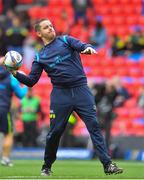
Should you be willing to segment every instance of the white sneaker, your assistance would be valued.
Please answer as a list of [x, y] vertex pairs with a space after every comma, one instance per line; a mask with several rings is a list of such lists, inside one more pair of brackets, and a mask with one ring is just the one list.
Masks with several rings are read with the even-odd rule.
[[5, 157], [3, 157], [1, 161], [1, 165], [6, 166], [12, 167], [13, 165], [13, 164], [9, 158]]

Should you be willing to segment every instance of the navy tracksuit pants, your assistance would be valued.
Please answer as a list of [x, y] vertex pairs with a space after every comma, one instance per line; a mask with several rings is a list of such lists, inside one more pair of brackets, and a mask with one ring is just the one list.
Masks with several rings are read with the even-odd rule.
[[58, 88], [54, 87], [51, 94], [50, 116], [50, 130], [46, 138], [46, 143], [44, 159], [46, 165], [50, 168], [52, 164], [56, 159], [56, 155], [59, 143], [60, 138], [65, 128], [68, 121], [69, 117], [74, 110], [80, 117], [84, 122], [89, 132], [95, 149], [98, 156], [100, 160], [104, 166], [111, 162], [111, 158], [109, 156], [107, 152], [106, 146], [100, 129], [99, 124], [96, 117], [96, 110], [95, 105], [94, 98], [92, 94], [87, 85], [77, 87], [73, 88]]

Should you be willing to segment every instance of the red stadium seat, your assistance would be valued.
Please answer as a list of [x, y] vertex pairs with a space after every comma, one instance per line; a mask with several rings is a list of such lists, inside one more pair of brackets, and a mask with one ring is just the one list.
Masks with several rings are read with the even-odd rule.
[[102, 4], [95, 7], [95, 9], [96, 13], [100, 15], [105, 15], [105, 16], [110, 13], [110, 6], [108, 5], [104, 5]]
[[129, 111], [129, 116], [131, 119], [135, 119], [138, 118], [136, 119], [141, 118], [144, 116], [144, 114], [143, 110], [138, 107], [133, 107], [135, 108], [130, 108]]
[[124, 25], [125, 21], [125, 17], [119, 16], [115, 16], [112, 18], [112, 22], [116, 25], [122, 25], [120, 26]]
[[144, 59], [141, 59], [141, 61], [139, 61], [139, 67], [142, 69], [144, 69]]
[[108, 1], [106, 2], [112, 6], [117, 4], [117, 0], [106, 0]]
[[115, 34], [116, 30], [115, 26], [111, 24], [111, 25], [107, 27], [107, 31], [108, 35], [112, 35]]
[[142, 126], [143, 127], [135, 128], [134, 131], [136, 136], [144, 136], [144, 127]]
[[112, 21], [112, 17], [110, 16], [104, 16], [103, 19], [103, 24], [106, 26], [110, 26]]
[[134, 77], [141, 77], [141, 70], [138, 68], [130, 68], [129, 71], [129, 76]]
[[60, 0], [62, 1], [54, 0], [50, 0], [48, 3], [48, 7], [52, 8], [53, 10], [54, 8], [59, 9], [66, 8], [66, 9], [70, 7], [71, 7], [71, 0]]
[[89, 33], [83, 24], [83, 22], [81, 23], [80, 21], [80, 23], [74, 26], [73, 25], [73, 29], [72, 27], [71, 30], [70, 34], [75, 37], [79, 37], [80, 40], [84, 42], [87, 42], [88, 41]]
[[2, 13], [3, 7], [2, 0], [0, 0], [0, 15]]
[[49, 0], [48, 2], [48, 6], [55, 6], [59, 5], [60, 1], [54, 0]]
[[120, 77], [124, 76], [128, 76], [129, 72], [128, 74], [128, 69], [125, 67], [119, 67], [121, 68], [117, 67], [116, 71], [116, 75], [120, 76]]
[[116, 3], [116, 5], [110, 6], [110, 10], [113, 15], [117, 15], [114, 17], [119, 17], [117, 18], [122, 17], [119, 15], [121, 15], [123, 11], [123, 8], [120, 4], [119, 7]]
[[[83, 64], [87, 64], [85, 65], [92, 67], [100, 68], [100, 60], [95, 57], [92, 57], [92, 56], [88, 58], [88, 57], [84, 55], [83, 57], [82, 55], [82, 60]], [[84, 56], [85, 56], [85, 57], [84, 58]]]
[[125, 67], [126, 61], [123, 57], [117, 57], [113, 58], [113, 64], [115, 68], [124, 67]]
[[112, 127], [111, 130], [111, 134], [113, 137], [118, 136], [121, 134], [122, 134], [119, 127]]
[[138, 19], [138, 24], [144, 26], [144, 16], [139, 16]]
[[110, 78], [114, 76], [115, 76], [116, 72], [114, 68], [113, 67], [109, 68], [110, 67], [106, 68], [103, 68], [103, 74], [106, 78]]
[[139, 17], [143, 17], [141, 15], [142, 9], [142, 5], [141, 4], [137, 4], [135, 5], [134, 3], [134, 10], [137, 15], [139, 15]]
[[144, 69], [142, 69], [141, 72], [142, 77], [144, 77]]
[[130, 6], [130, 0], [119, 0], [119, 3], [124, 5], [125, 4], [129, 4]]
[[142, 1], [140, 0], [130, 0], [131, 4], [137, 5], [141, 5]]
[[92, 69], [91, 72], [91, 77], [104, 77], [104, 75], [105, 77], [104, 72], [101, 68], [96, 67]]
[[102, 68], [113, 68], [113, 61], [109, 59], [105, 58], [106, 59], [102, 60], [100, 58], [99, 63]]
[[133, 108], [137, 106], [137, 102], [136, 98], [131, 98], [125, 101], [127, 102], [124, 103], [124, 107], [129, 108]]
[[100, 48], [98, 51], [98, 55], [97, 53], [96, 58], [100, 58], [101, 60], [106, 58], [107, 57], [107, 53], [108, 51], [107, 47], [102, 47], [104, 48]]
[[125, 62], [125, 66], [127, 66], [127, 68], [132, 69], [132, 68], [136, 68], [140, 65], [139, 64], [138, 62], [134, 62], [127, 59]]
[[40, 19], [41, 17], [41, 7], [39, 6], [35, 6], [31, 8], [30, 8], [28, 12], [30, 17], [33, 19]]
[[127, 16], [126, 19], [125, 19], [127, 24], [130, 25], [137, 25], [138, 21], [137, 17], [134, 15], [129, 15], [131, 16]]
[[61, 3], [65, 6], [71, 6], [71, 0], [61, 0]]
[[124, 107], [118, 107], [120, 108], [116, 108], [115, 111], [119, 116], [119, 117], [123, 117], [125, 119], [129, 117], [129, 113], [128, 109], [127, 109]]
[[18, 0], [18, 4], [31, 4], [33, 1], [34, 0]]
[[23, 133], [24, 130], [23, 123], [20, 119], [17, 119], [14, 124], [15, 128], [15, 131], [18, 133]]
[[124, 15], [130, 15], [135, 14], [135, 6], [127, 4], [126, 3], [123, 7], [123, 11]]
[[101, 4], [105, 5], [105, 3], [106, 5], [105, 0], [92, 0], [93, 4], [101, 5], [99, 4]]
[[116, 34], [122, 37], [126, 36], [128, 34], [127, 29], [122, 26], [124, 25], [117, 25], [115, 32]]

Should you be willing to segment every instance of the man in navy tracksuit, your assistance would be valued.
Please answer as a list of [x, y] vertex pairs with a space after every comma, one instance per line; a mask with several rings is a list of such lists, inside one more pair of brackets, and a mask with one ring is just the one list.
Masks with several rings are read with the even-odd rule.
[[2, 146], [2, 155], [1, 164], [7, 166], [11, 166], [13, 165], [11, 161], [10, 160], [10, 155], [13, 144], [13, 134], [11, 117], [10, 110], [11, 103], [13, 91], [17, 97], [21, 99], [22, 98], [24, 97], [27, 92], [28, 88], [26, 87], [21, 87], [20, 84], [17, 79], [13, 77], [10, 73], [3, 68], [5, 67], [0, 66], [0, 134], [1, 132], [4, 136]]
[[33, 62], [31, 71], [28, 77], [18, 72], [14, 71], [12, 72], [15, 77], [21, 82], [31, 87], [36, 84], [39, 79], [41, 75], [43, 70], [47, 73], [50, 78], [53, 85], [53, 89], [51, 94], [50, 117], [50, 130], [46, 138], [46, 143], [44, 159], [44, 164], [42, 167], [41, 175], [50, 175], [51, 171], [51, 167], [56, 159], [56, 154], [58, 147], [60, 138], [65, 128], [70, 115], [74, 111], [79, 115], [86, 125], [89, 132], [98, 156], [104, 167], [105, 174], [114, 174], [121, 173], [124, 171], [122, 169], [117, 167], [116, 164], [112, 163], [111, 159], [107, 152], [106, 146], [101, 133], [98, 122], [96, 118], [96, 110], [95, 105], [94, 98], [87, 85], [87, 81], [80, 58], [79, 53], [88, 54], [92, 54], [97, 53], [90, 44], [86, 44], [81, 42], [77, 39], [70, 36], [63, 36], [57, 37], [53, 26], [50, 21], [46, 19], [42, 19], [37, 22], [35, 26], [36, 34], [44, 41], [44, 46], [36, 56]]

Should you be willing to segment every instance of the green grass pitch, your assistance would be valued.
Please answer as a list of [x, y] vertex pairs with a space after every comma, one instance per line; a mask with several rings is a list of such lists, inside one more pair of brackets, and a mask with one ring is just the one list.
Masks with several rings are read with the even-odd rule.
[[53, 171], [53, 175], [49, 177], [41, 177], [40, 175], [40, 171], [42, 163], [42, 161], [40, 160], [15, 160], [14, 162], [14, 166], [12, 167], [8, 167], [0, 166], [0, 179], [52, 179], [61, 179], [65, 180], [72, 179], [99, 179], [97, 180], [104, 179], [123, 179], [121, 180], [128, 179], [144, 179], [144, 163], [142, 162], [131, 162], [117, 161], [117, 164], [123, 168], [124, 170], [124, 174], [106, 176], [103, 172], [103, 170], [102, 166], [99, 161], [91, 160], [93, 161], [88, 161], [62, 160], [57, 160], [53, 166], [52, 171]]

